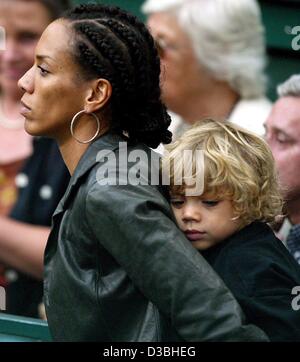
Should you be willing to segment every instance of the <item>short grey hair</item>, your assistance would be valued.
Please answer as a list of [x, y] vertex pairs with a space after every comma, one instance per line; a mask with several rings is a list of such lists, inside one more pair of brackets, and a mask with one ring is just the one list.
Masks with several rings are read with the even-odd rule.
[[279, 97], [292, 96], [300, 97], [300, 75], [296, 74], [298, 75], [293, 75], [284, 82], [281, 84], [277, 86], [277, 93]]
[[146, 0], [142, 8], [143, 13], [148, 14], [159, 12], [168, 12], [176, 18], [192, 42], [194, 50], [199, 62], [217, 79], [226, 81], [243, 98], [254, 98], [266, 95], [266, 76], [264, 72], [266, 60], [265, 32], [262, 22], [260, 9], [256, 0]]

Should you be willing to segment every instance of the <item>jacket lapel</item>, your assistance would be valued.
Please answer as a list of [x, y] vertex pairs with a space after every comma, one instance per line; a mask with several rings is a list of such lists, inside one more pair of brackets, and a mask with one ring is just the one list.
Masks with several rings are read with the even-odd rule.
[[127, 140], [119, 135], [111, 133], [107, 133], [101, 137], [90, 145], [80, 160], [76, 168], [74, 173], [71, 178], [69, 184], [65, 193], [58, 205], [53, 215], [53, 218], [58, 214], [62, 212], [67, 208], [68, 202], [81, 184], [80, 180], [87, 174], [90, 169], [92, 169], [99, 160], [97, 160], [97, 155], [99, 151], [105, 150], [108, 154], [119, 147], [119, 142], [124, 142]]

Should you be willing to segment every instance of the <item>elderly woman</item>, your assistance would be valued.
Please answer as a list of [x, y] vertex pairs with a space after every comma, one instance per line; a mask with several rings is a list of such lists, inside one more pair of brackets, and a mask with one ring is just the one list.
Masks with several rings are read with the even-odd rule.
[[176, 139], [193, 123], [206, 117], [212, 117], [218, 119], [227, 119], [261, 135], [264, 133], [263, 123], [270, 112], [271, 104], [265, 97], [265, 85], [266, 81], [264, 73], [265, 59], [265, 53], [264, 30], [261, 19], [260, 10], [256, 0], [147, 0], [144, 4], [142, 9], [148, 16], [148, 25], [159, 47], [162, 66], [162, 91], [163, 99], [170, 110], [175, 113], [171, 129]]
[[[134, 17], [118, 8], [95, 5], [79, 6], [48, 26], [37, 45], [34, 65], [18, 82], [25, 93], [22, 99], [26, 131], [33, 135], [49, 135], [57, 140], [65, 162], [72, 176], [69, 186], [54, 215], [53, 226], [45, 252], [45, 270], [44, 299], [50, 329], [56, 341], [115, 341], [218, 340], [263, 340], [265, 335], [255, 326], [243, 326], [239, 306], [218, 277], [178, 230], [161, 186], [142, 182], [138, 184], [131, 182], [135, 161], [126, 159], [122, 162], [124, 148], [132, 155], [145, 155], [149, 161], [154, 155], [150, 148], [171, 140], [168, 128], [170, 119], [160, 99], [159, 77], [160, 66], [155, 45], [145, 26]], [[108, 162], [107, 176], [102, 170]]]

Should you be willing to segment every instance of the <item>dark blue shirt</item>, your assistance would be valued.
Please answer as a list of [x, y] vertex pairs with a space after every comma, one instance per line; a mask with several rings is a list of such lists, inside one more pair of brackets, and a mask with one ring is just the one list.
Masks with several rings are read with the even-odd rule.
[[[33, 142], [33, 154], [27, 161], [24, 167], [16, 178], [19, 193], [17, 201], [11, 213], [11, 218], [16, 220], [34, 225], [47, 226], [51, 226], [52, 215], [65, 191], [69, 181], [70, 175], [63, 161], [57, 145], [55, 141], [47, 138], [36, 138]], [[42, 300], [43, 290], [43, 286], [42, 282], [15, 270], [9, 269], [6, 274], [8, 278], [7, 297], [7, 313], [34, 317], [38, 316], [37, 306]]]
[[240, 304], [246, 316], [247, 322], [257, 325], [267, 334], [271, 341], [300, 341], [300, 311], [293, 309], [292, 301], [296, 297], [292, 293], [293, 288], [300, 285], [300, 267], [280, 240], [276, 238], [273, 232], [266, 223], [254, 222], [217, 245], [202, 252], [202, 254], [218, 273]]

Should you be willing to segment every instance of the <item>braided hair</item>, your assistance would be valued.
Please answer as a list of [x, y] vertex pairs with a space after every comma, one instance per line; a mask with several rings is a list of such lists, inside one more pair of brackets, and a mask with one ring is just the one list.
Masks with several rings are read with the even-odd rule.
[[161, 99], [159, 79], [160, 71], [160, 62], [153, 39], [144, 24], [131, 14], [117, 7], [112, 6], [88, 4], [78, 6], [64, 14], [63, 18], [69, 22], [75, 34], [74, 51], [74, 58], [82, 69], [83, 75], [87, 80], [99, 77], [107, 79], [112, 84], [111, 111], [112, 116], [111, 123], [111, 129], [118, 133], [127, 132], [130, 141], [144, 143], [150, 147], [156, 147], [161, 143], [171, 143], [172, 135], [168, 129], [171, 120]]

